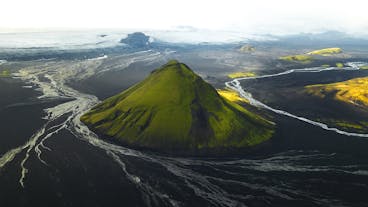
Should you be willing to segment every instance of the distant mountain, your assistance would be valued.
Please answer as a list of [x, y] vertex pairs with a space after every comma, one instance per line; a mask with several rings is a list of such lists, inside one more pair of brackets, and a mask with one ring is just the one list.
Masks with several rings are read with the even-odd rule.
[[255, 51], [257, 49], [253, 46], [248, 44], [241, 46], [239, 50], [240, 52], [245, 53], [250, 53]]
[[301, 40], [320, 41], [332, 41], [346, 39], [351, 38], [350, 36], [345, 33], [338, 31], [325, 31], [327, 32], [317, 33], [303, 33], [292, 35], [288, 35], [281, 38], [281, 39], [285, 39], [292, 40], [292, 39], [297, 40]]
[[150, 36], [148, 36], [141, 32], [134, 32], [136, 33], [128, 34], [129, 35], [125, 38], [120, 40], [120, 43], [123, 43], [128, 45], [129, 47], [134, 48], [145, 48], [150, 47]]
[[304, 46], [302, 47], [309, 46], [328, 47], [356, 46], [368, 46], [368, 39], [360, 37], [350, 35], [346, 33], [338, 31], [327, 31], [320, 33], [303, 33], [290, 35], [280, 36], [269, 35], [268, 37], [277, 40], [275, 41], [270, 41], [271, 44], [278, 44], [283, 45], [287, 44], [291, 46], [291, 47], [296, 46]]
[[316, 50], [306, 53], [309, 55], [314, 55], [329, 56], [342, 53], [344, 51], [340, 48], [324, 48], [322, 49]]
[[81, 117], [82, 121], [94, 131], [112, 138], [121, 143], [133, 146], [173, 152], [177, 150], [200, 150], [232, 148], [242, 148], [256, 145], [270, 138], [273, 132], [273, 125], [267, 120], [220, 96], [214, 88], [197, 75], [185, 64], [173, 60], [154, 71], [144, 80], [119, 94], [105, 100]]

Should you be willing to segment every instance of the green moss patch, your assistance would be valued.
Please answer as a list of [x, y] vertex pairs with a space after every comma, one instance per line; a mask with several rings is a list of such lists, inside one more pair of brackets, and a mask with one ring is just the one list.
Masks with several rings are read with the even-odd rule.
[[279, 58], [282, 60], [287, 61], [291, 61], [305, 63], [310, 63], [313, 59], [314, 58], [308, 55], [290, 55], [288, 56], [283, 56]]
[[9, 70], [4, 70], [0, 71], [0, 77], [10, 77], [11, 74]]
[[318, 50], [316, 50], [306, 53], [309, 55], [315, 55], [330, 56], [330, 55], [342, 53], [342, 49], [337, 47], [333, 48], [326, 48]]

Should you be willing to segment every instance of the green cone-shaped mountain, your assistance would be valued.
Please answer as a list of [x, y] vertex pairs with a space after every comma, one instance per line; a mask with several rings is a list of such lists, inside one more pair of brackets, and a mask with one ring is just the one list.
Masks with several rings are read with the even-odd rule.
[[256, 145], [270, 138], [273, 131], [270, 122], [221, 97], [213, 87], [196, 74], [184, 64], [173, 60], [155, 70], [144, 80], [121, 93], [105, 100], [80, 118], [81, 120], [95, 132], [109, 136], [124, 144], [154, 149], [185, 149], [199, 149], [235, 147], [236, 148]]

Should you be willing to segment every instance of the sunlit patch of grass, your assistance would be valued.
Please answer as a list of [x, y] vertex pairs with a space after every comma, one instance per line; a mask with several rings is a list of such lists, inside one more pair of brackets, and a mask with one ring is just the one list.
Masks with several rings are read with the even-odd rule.
[[[313, 60], [313, 55], [328, 56], [335, 54], [343, 53], [341, 48], [334, 47], [336, 48], [326, 48], [318, 50], [316, 50], [303, 54], [292, 55], [284, 56], [280, 57], [279, 59], [286, 61], [294, 62], [307, 63], [311, 63]], [[330, 66], [324, 65], [328, 67]]]
[[326, 123], [331, 126], [334, 127], [347, 131], [355, 132], [360, 133], [367, 133], [368, 131], [368, 122], [362, 121], [343, 120], [341, 119], [327, 119], [323, 118], [325, 119], [316, 119], [321, 122]]
[[337, 54], [342, 53], [342, 50], [343, 49], [335, 47], [337, 48], [326, 48], [318, 50], [316, 50], [306, 53], [309, 55], [316, 55], [329, 56], [333, 54]]
[[336, 63], [336, 67], [341, 68], [345, 67], [344, 66], [344, 64], [342, 63]]
[[253, 72], [236, 72], [234, 73], [228, 74], [228, 77], [234, 79], [234, 78], [249, 77], [253, 77], [257, 75]]
[[246, 45], [242, 46], [239, 50], [241, 52], [254, 52], [256, 50], [254, 46], [250, 45]]
[[360, 133], [364, 133], [368, 132], [368, 122], [364, 121], [356, 121], [336, 119], [318, 119], [318, 121], [320, 121], [324, 123], [327, 123], [332, 126], [341, 129], [348, 131], [358, 132]]
[[344, 128], [349, 129], [349, 128], [361, 130], [361, 129], [365, 129], [364, 128], [362, 125], [355, 123], [344, 121], [339, 121], [335, 122], [336, 125], [341, 127]]
[[310, 63], [313, 59], [314, 58], [308, 55], [290, 55], [288, 56], [284, 56], [280, 57], [281, 60], [288, 61], [298, 62], [305, 63]]
[[0, 71], [0, 77], [9, 77], [11, 74], [9, 70], [4, 70]]
[[232, 102], [234, 102], [241, 103], [239, 102], [249, 103], [249, 101], [247, 99], [240, 97], [238, 93], [234, 91], [230, 90], [222, 89], [218, 89], [217, 92], [223, 97], [227, 99]]
[[334, 98], [337, 100], [348, 103], [360, 106], [368, 107], [368, 76], [363, 78], [356, 78], [349, 80], [341, 82], [334, 83], [328, 84], [322, 84], [310, 85], [305, 87], [307, 92], [314, 95], [319, 97], [324, 98], [329, 94], [334, 94]]

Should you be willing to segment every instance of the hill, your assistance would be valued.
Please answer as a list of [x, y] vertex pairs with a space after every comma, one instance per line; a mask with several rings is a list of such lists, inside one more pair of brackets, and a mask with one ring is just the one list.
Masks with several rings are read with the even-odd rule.
[[286, 56], [283, 56], [279, 58], [280, 60], [289, 61], [304, 63], [311, 63], [313, 59], [311, 56], [307, 55], [290, 55]]
[[197, 75], [185, 64], [173, 60], [154, 71], [144, 80], [119, 94], [105, 100], [81, 117], [81, 121], [99, 134], [106, 135], [125, 145], [161, 150], [173, 151], [177, 149], [188, 150], [223, 148], [242, 148], [256, 145], [269, 139], [273, 133], [273, 127], [272, 123], [234, 103], [220, 96], [214, 88]]
[[244, 53], [248, 53], [253, 52], [256, 50], [254, 46], [250, 45], [246, 44], [248, 45], [242, 45], [244, 46], [240, 47], [239, 51]]
[[339, 54], [343, 52], [341, 48], [337, 48], [337, 47], [335, 48], [327, 48], [316, 50], [302, 54], [293, 55], [283, 56], [279, 57], [280, 61], [281, 60], [292, 62], [306, 63], [310, 63], [314, 60], [313, 56], [325, 56], [323, 57], [335, 55]]
[[355, 105], [364, 107], [368, 107], [368, 77], [364, 77], [362, 78], [356, 78], [349, 80], [341, 82], [334, 83], [328, 84], [319, 84], [306, 86], [306, 90], [308, 93], [322, 98], [333, 96], [336, 100]]
[[141, 32], [134, 32], [136, 33], [128, 34], [129, 35], [125, 38], [120, 40], [120, 43], [123, 43], [132, 48], [146, 48], [150, 47], [150, 40], [149, 42], [150, 37]]
[[317, 55], [328, 56], [330, 55], [342, 53], [342, 49], [340, 48], [323, 48], [325, 49], [316, 50], [306, 53], [309, 55]]
[[257, 75], [253, 72], [235, 72], [233, 73], [228, 74], [228, 77], [234, 79], [234, 78], [249, 77], [253, 77]]

